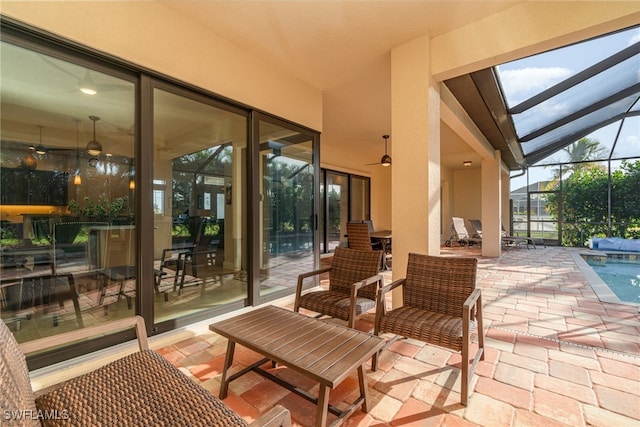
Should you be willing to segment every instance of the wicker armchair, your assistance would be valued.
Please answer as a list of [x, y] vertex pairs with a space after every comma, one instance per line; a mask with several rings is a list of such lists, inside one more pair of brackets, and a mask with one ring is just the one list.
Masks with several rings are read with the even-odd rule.
[[[319, 313], [317, 317], [328, 316], [347, 321], [349, 327], [353, 328], [357, 318], [375, 307], [376, 294], [383, 281], [382, 276], [378, 274], [382, 251], [360, 250], [339, 247], [335, 249], [331, 266], [298, 275], [294, 311], [299, 312], [300, 308], [307, 309]], [[304, 279], [329, 272], [329, 290], [310, 292], [303, 295], [302, 290]]]
[[[143, 319], [137, 316], [101, 325], [82, 329], [32, 341], [19, 345], [5, 324], [0, 319], [0, 405], [4, 418], [0, 424], [11, 426], [67, 425], [82, 426], [117, 425], [124, 426], [248, 426], [246, 421], [211, 393], [190, 379], [160, 355], [148, 348], [146, 333]], [[39, 392], [36, 398], [32, 389], [24, 354], [132, 327], [136, 329], [140, 351], [121, 358], [80, 376]], [[254, 427], [291, 427], [290, 411], [278, 405], [268, 411], [250, 425]]]
[[[463, 405], [467, 405], [470, 379], [479, 360], [484, 360], [484, 334], [482, 320], [481, 290], [475, 287], [477, 264], [477, 258], [440, 257], [409, 253], [406, 278], [399, 279], [380, 289], [378, 296], [375, 327], [375, 334], [391, 333], [395, 335], [374, 358], [372, 368], [376, 371], [379, 354], [401, 336], [462, 352], [461, 400]], [[387, 311], [384, 303], [386, 293], [402, 284], [403, 306]], [[477, 322], [479, 347], [471, 363], [469, 363], [469, 350], [472, 332]]]

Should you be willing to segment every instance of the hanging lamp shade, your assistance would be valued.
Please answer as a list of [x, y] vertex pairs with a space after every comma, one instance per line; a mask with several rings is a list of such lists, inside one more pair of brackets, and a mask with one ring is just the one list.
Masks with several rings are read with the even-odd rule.
[[387, 144], [389, 136], [390, 135], [383, 135], [383, 136], [385, 143], [385, 153], [382, 157], [380, 163], [381, 165], [386, 167], [391, 165], [391, 158], [387, 153]]
[[29, 152], [26, 156], [22, 161], [22, 166], [26, 168], [31, 170], [35, 170], [37, 167], [37, 162], [32, 153], [33, 149], [30, 148]]
[[80, 174], [79, 155], [79, 124], [80, 120], [79, 119], [75, 119], [76, 125], [76, 166], [74, 175], [74, 179], [73, 181], [74, 185], [78, 186], [82, 184], [82, 179]]
[[93, 122], [93, 138], [87, 145], [87, 151], [89, 155], [96, 156], [100, 155], [103, 149], [103, 148], [100, 142], [96, 140], [96, 122], [101, 119], [96, 116], [88, 116]]

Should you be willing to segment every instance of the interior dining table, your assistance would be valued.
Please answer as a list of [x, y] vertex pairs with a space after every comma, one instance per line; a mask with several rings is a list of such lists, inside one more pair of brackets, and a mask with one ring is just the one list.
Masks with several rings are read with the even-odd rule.
[[390, 253], [392, 234], [392, 230], [377, 230], [370, 233], [370, 237], [373, 242], [380, 242], [383, 252], [382, 270], [389, 270], [389, 267], [387, 261], [388, 256]]

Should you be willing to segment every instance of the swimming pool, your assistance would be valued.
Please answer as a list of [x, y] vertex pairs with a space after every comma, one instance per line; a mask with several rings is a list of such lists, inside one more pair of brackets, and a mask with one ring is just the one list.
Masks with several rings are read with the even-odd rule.
[[574, 259], [601, 301], [607, 302], [628, 303], [640, 306], [640, 254], [603, 253], [597, 254], [588, 254], [582, 253]]

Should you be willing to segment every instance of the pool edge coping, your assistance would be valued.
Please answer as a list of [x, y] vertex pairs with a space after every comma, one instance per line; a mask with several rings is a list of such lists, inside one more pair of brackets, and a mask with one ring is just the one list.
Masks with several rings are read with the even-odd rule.
[[584, 276], [598, 298], [601, 302], [619, 304], [634, 306], [640, 308], [640, 303], [629, 302], [621, 300], [597, 274], [591, 267], [583, 257], [582, 255], [609, 255], [611, 252], [601, 251], [596, 252], [594, 251], [580, 251], [571, 253], [572, 257], [578, 268]]

